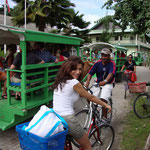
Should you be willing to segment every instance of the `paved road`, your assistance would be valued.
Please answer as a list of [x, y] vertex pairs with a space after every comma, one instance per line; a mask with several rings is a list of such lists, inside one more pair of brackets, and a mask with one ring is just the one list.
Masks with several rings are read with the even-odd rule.
[[[133, 99], [133, 94], [128, 93], [127, 98], [128, 99], [124, 99], [123, 97], [124, 91], [123, 87], [123, 83], [117, 83], [115, 88], [113, 90], [113, 97], [112, 95], [113, 103], [113, 119], [112, 124], [115, 130], [116, 136], [114, 144], [112, 148], [112, 150], [119, 150], [119, 143], [121, 139], [121, 134], [123, 129], [123, 125], [124, 119], [127, 114], [132, 107], [129, 106], [129, 102], [132, 97]], [[0, 131], [0, 150], [20, 150], [18, 137], [14, 127], [6, 131]], [[143, 67], [137, 67], [137, 77], [139, 82], [144, 81], [150, 81], [150, 72], [147, 68]], [[79, 109], [80, 105], [76, 104], [76, 109]], [[99, 149], [94, 149], [97, 150]]]

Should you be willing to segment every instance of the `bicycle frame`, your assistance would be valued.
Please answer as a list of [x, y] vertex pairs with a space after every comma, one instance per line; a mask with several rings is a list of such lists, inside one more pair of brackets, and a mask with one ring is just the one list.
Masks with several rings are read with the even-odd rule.
[[[85, 119], [83, 124], [82, 124], [84, 128], [87, 132], [90, 137], [90, 135], [95, 129], [96, 131], [96, 135], [94, 135], [94, 138], [98, 140], [101, 145], [103, 145], [103, 142], [101, 141], [99, 127], [102, 125], [106, 125], [110, 126], [106, 121], [102, 120], [101, 115], [102, 117], [102, 106], [90, 101], [90, 103], [85, 106], [82, 111], [86, 110], [85, 111], [87, 112], [86, 115]], [[72, 150], [72, 148], [71, 141], [72, 143], [73, 141], [74, 145], [78, 147], [80, 145], [76, 144], [75, 143], [76, 143], [70, 135], [68, 139], [67, 137], [66, 143], [65, 150]], [[90, 86], [90, 89], [87, 89], [85, 86], [85, 89], [91, 93], [92, 95], [93, 93]], [[100, 85], [96, 84], [98, 85], [97, 87]], [[101, 108], [100, 109], [100, 110], [97, 109]], [[82, 148], [78, 149], [81, 150], [81, 149]], [[93, 86], [95, 86], [94, 84]]]
[[131, 77], [132, 71], [128, 72], [124, 72], [124, 81], [125, 81], [124, 85], [125, 91], [124, 97], [126, 100], [127, 92], [128, 88], [129, 89], [128, 83], [131, 83]]

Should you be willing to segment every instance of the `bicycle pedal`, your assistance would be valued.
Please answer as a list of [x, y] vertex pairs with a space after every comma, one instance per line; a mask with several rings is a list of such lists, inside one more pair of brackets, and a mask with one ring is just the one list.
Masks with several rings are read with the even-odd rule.
[[105, 118], [104, 118], [100, 120], [103, 121], [101, 122], [108, 124], [110, 124], [110, 120]]

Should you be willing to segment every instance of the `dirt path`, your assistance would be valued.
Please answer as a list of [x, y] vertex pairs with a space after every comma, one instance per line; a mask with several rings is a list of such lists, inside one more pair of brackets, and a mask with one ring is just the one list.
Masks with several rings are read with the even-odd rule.
[[[134, 98], [133, 97], [136, 95], [129, 93], [128, 92], [127, 97], [128, 98], [124, 99], [124, 93], [123, 82], [121, 83], [117, 83], [115, 88], [113, 90], [113, 107], [114, 105], [113, 119], [112, 124], [115, 130], [115, 135], [116, 133], [115, 140], [115, 141], [113, 145], [112, 150], [119, 150], [119, 144], [121, 140], [121, 133], [122, 133], [125, 120], [125, 116], [127, 115], [131, 108], [132, 109], [133, 109], [132, 106], [129, 105], [130, 100]], [[149, 69], [142, 66], [138, 67], [137, 68], [137, 76], [138, 82], [150, 81], [150, 71]]]
[[[123, 83], [117, 83], [115, 88], [113, 90], [113, 97], [112, 95], [113, 103], [113, 117], [112, 124], [115, 130], [116, 138], [115, 136], [115, 141], [113, 145], [112, 150], [119, 150], [119, 144], [121, 139], [121, 135], [123, 128], [124, 121], [125, 117], [132, 107], [129, 106], [129, 102], [130, 100], [133, 96], [133, 94], [128, 93], [127, 95], [127, 99], [124, 99], [124, 92]], [[0, 150], [20, 150], [19, 143], [19, 142], [16, 131], [15, 132], [15, 127], [12, 128], [4, 132], [0, 131]], [[137, 74], [138, 82], [146, 81], [150, 81], [150, 72], [147, 68], [143, 67], [137, 67]], [[76, 109], [79, 109], [80, 105], [76, 105]], [[75, 148], [74, 150], [76, 150]], [[97, 150], [96, 148], [95, 150]]]

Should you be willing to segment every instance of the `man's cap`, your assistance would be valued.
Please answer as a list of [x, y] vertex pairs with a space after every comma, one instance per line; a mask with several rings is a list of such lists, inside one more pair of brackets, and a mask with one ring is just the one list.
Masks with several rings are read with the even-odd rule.
[[107, 48], [103, 48], [101, 51], [101, 53], [108, 55], [112, 54], [111, 53], [111, 51]]

